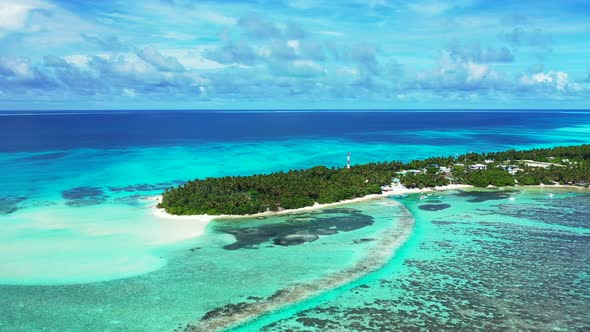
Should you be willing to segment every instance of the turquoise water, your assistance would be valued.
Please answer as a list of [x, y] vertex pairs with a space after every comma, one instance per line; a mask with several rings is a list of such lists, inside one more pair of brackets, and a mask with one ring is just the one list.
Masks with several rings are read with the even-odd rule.
[[[220, 221], [209, 225], [208, 235], [182, 243], [157, 254], [166, 258], [167, 264], [153, 272], [134, 277], [107, 281], [65, 285], [19, 286], [0, 286], [0, 312], [0, 329], [26, 331], [40, 329], [57, 331], [104, 330], [137, 331], [159, 331], [172, 330], [204, 317], [228, 316], [225, 320], [232, 321], [231, 315], [247, 304], [260, 313], [286, 289], [298, 288], [304, 297], [316, 294], [315, 281], [327, 283], [348, 281], [349, 277], [340, 274], [382, 251], [390, 252], [388, 244], [404, 226], [400, 218], [409, 216], [400, 204], [387, 204], [377, 201], [295, 215], [261, 219]], [[243, 231], [252, 238], [255, 234], [251, 231], [261, 229], [268, 233], [280, 233], [284, 237], [290, 235], [308, 235], [309, 242], [301, 244], [275, 245], [276, 235], [262, 241], [249, 241], [242, 235], [240, 248], [231, 247], [238, 242], [228, 232]], [[294, 226], [284, 230], [285, 224]]]
[[[244, 326], [240, 331], [265, 330], [318, 331], [449, 330], [456, 331], [489, 330], [585, 331], [590, 328], [590, 198], [588, 193], [553, 191], [554, 197], [549, 199], [547, 190], [526, 190], [514, 192], [471, 193], [467, 192], [446, 193], [426, 201], [411, 198], [404, 202], [416, 219], [416, 226], [411, 238], [394, 259], [378, 272], [371, 274], [346, 288], [306, 301], [294, 310], [280, 311]], [[424, 211], [426, 205], [439, 205], [445, 209], [437, 211]], [[513, 201], [506, 199], [512, 195], [517, 198]]]
[[[520, 324], [527, 302], [547, 302], [550, 296], [537, 290], [543, 279], [531, 272], [531, 279], [508, 278], [522, 267], [534, 270], [528, 263], [537, 261], [540, 267], [555, 263], [551, 276], [577, 287], [575, 294], [560, 284], [551, 292], [571, 313], [562, 315], [585, 328], [589, 322], [579, 311], [588, 307], [588, 296], [577, 288], [588, 288], [587, 270], [573, 268], [589, 251], [572, 243], [587, 243], [588, 196], [557, 197], [549, 202], [543, 194], [523, 193], [514, 201], [468, 202], [469, 197], [450, 195], [434, 205], [452, 204], [447, 210], [421, 211], [415, 198], [402, 201], [407, 210], [391, 201], [369, 202], [307, 215], [248, 220], [239, 225], [226, 220], [210, 224], [202, 237], [195, 237], [201, 227], [192, 223], [157, 219], [147, 197], [159, 194], [164, 188], [198, 177], [260, 173], [319, 165], [342, 166], [349, 150], [355, 163], [384, 160], [403, 160], [465, 152], [590, 143], [590, 116], [575, 113], [563, 118], [549, 114], [517, 114], [498, 122], [488, 122], [489, 114], [472, 121], [469, 112], [452, 121], [454, 115], [419, 113], [385, 117], [364, 122], [363, 117], [334, 115], [348, 131], [341, 136], [334, 120], [331, 133], [320, 135], [325, 128], [303, 120], [286, 122], [292, 127], [285, 136], [273, 131], [266, 138], [223, 132], [223, 120], [215, 122], [211, 141], [187, 134], [166, 138], [143, 130], [163, 123], [157, 116], [139, 117], [135, 128], [120, 125], [118, 115], [107, 115], [90, 128], [83, 121], [76, 128], [64, 114], [50, 126], [30, 115], [10, 125], [13, 116], [1, 117], [0, 161], [0, 331], [62, 330], [161, 331], [187, 327], [227, 326], [265, 313], [260, 320], [250, 321], [243, 329], [329, 329], [301, 325], [302, 315], [361, 324], [351, 313], [379, 320], [410, 329], [421, 320], [430, 327], [466, 328], [489, 307], [452, 306], [443, 297], [447, 289], [432, 293], [436, 285], [449, 285], [449, 294], [468, 301], [482, 300], [460, 294], [461, 286], [480, 281], [464, 291], [496, 295], [494, 274], [462, 269], [484, 262], [528, 292], [523, 296], [507, 293], [505, 300], [492, 297], [491, 301], [519, 313], [511, 319]], [[237, 121], [234, 125], [259, 130], [286, 121], [282, 117], [261, 123], [259, 118], [250, 122]], [[407, 222], [409, 211], [417, 221], [406, 244], [397, 252]], [[549, 256], [533, 255], [532, 249], [545, 252], [545, 246], [559, 246], [574, 258], [566, 259], [551, 250]], [[499, 221], [512, 228], [467, 223], [468, 220]], [[352, 304], [365, 302], [376, 311], [372, 314], [359, 312]], [[449, 215], [456, 224], [432, 223], [426, 219]], [[513, 243], [508, 259], [499, 255], [506, 241]], [[452, 317], [453, 326], [435, 317]], [[111, 140], [89, 134], [107, 132]], [[531, 227], [539, 227], [541, 234], [529, 233]], [[454, 275], [444, 269], [457, 269], [462, 273]], [[570, 231], [580, 237], [569, 242]], [[522, 124], [508, 125], [523, 116]], [[556, 241], [542, 242], [557, 233]], [[485, 249], [495, 255], [480, 257]], [[199, 130], [208, 130], [198, 118]], [[517, 238], [511, 232], [523, 226]], [[397, 317], [393, 322], [377, 315]], [[500, 315], [493, 305], [488, 313]], [[435, 306], [426, 311], [423, 302]], [[372, 271], [386, 261], [384, 269]], [[527, 245], [522, 239], [538, 240]], [[343, 310], [321, 311], [331, 307]], [[494, 231], [506, 237], [492, 236]], [[428, 241], [433, 236], [443, 240]]]

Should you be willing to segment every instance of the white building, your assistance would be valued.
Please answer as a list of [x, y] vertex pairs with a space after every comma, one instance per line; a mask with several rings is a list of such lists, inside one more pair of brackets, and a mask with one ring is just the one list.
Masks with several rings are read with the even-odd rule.
[[508, 171], [509, 174], [514, 175], [521, 170], [519, 167], [508, 167], [507, 171]]
[[470, 165], [469, 168], [471, 170], [485, 170], [487, 169], [487, 165], [481, 164], [473, 164], [475, 165]]
[[439, 168], [440, 172], [445, 173], [451, 173], [451, 169], [448, 167], [442, 166], [440, 167]]

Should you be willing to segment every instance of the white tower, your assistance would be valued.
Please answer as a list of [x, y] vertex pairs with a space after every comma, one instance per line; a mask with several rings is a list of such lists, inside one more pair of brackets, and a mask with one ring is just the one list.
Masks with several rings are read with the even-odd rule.
[[351, 156], [350, 152], [348, 152], [347, 159], [347, 169], [350, 169], [351, 165], [350, 164]]

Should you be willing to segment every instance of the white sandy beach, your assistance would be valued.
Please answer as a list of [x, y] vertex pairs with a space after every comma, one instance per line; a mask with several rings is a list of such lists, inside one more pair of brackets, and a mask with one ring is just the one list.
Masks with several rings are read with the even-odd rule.
[[[234, 219], [264, 217], [300, 213], [354, 203], [394, 196], [411, 194], [430, 193], [440, 191], [470, 189], [474, 189], [474, 186], [462, 184], [452, 184], [450, 185], [419, 189], [420, 188], [393, 187], [392, 191], [385, 191], [380, 194], [374, 194], [356, 198], [330, 203], [323, 204], [315, 203], [314, 205], [296, 209], [289, 209], [278, 211], [270, 211], [247, 215], [192, 215], [188, 216], [180, 215], [173, 215], [168, 213], [163, 209], [158, 209], [154, 203], [152, 215], [159, 218], [171, 220], [196, 222], [202, 224], [203, 232], [206, 225], [214, 219]], [[514, 188], [522, 189], [527, 188], [535, 188], [548, 189], [552, 188], [559, 189], [575, 189], [584, 191], [589, 189], [568, 185], [553, 184], [555, 185], [514, 186]], [[161, 202], [162, 196], [154, 196], [147, 199], [157, 202]]]
[[202, 232], [192, 235], [197, 236], [202, 235], [208, 223], [215, 219], [236, 219], [247, 218], [264, 217], [306, 212], [321, 209], [348, 204], [383, 198], [393, 196], [411, 194], [427, 193], [441, 191], [472, 188], [474, 186], [458, 184], [429, 188], [420, 189], [416, 188], [394, 187], [393, 190], [384, 192], [381, 194], [374, 194], [356, 198], [330, 203], [323, 204], [315, 203], [314, 205], [296, 209], [289, 209], [278, 211], [270, 211], [247, 215], [198, 215], [182, 216], [169, 214], [163, 209], [156, 208], [157, 203], [161, 201], [162, 196], [154, 196], [147, 199], [157, 202], [153, 206], [153, 211], [152, 215], [158, 218], [180, 221], [186, 221], [201, 224], [199, 228]]

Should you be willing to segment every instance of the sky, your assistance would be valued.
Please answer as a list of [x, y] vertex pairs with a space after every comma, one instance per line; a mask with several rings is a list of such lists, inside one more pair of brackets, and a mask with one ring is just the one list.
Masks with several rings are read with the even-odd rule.
[[0, 0], [0, 110], [188, 109], [590, 109], [590, 2], [586, 0], [534, 1], [423, 0], [411, 1], [383, 0], [260, 0], [254, 1], [220, 0], [69, 1], [61, 0]]

